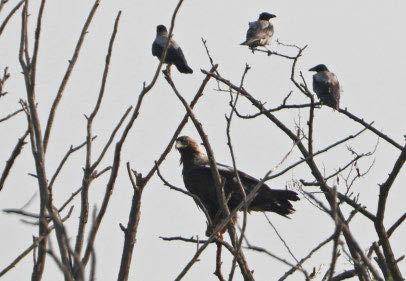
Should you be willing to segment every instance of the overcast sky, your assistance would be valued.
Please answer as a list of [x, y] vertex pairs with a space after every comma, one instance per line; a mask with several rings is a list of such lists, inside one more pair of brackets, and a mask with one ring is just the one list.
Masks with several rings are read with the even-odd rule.
[[[239, 45], [244, 39], [248, 22], [256, 19], [260, 12], [267, 11], [278, 16], [274, 20], [276, 38], [283, 42], [308, 46], [298, 66], [310, 84], [311, 74], [306, 69], [323, 62], [337, 75], [343, 89], [341, 104], [348, 109], [402, 143], [405, 130], [406, 41], [404, 37], [406, 1], [348, 0], [336, 1], [314, 0], [199, 1], [185, 0], [179, 12], [174, 35], [194, 71], [193, 75], [181, 75], [174, 68], [173, 78], [179, 90], [190, 101], [204, 77], [199, 70], [211, 68], [200, 39], [205, 38], [222, 74], [237, 84], [246, 62], [252, 67], [244, 86], [252, 95], [271, 106], [278, 106], [289, 91], [294, 90], [292, 102], [306, 101], [289, 81], [290, 61], [279, 57], [269, 57], [259, 53], [253, 54], [245, 47]], [[156, 24], [168, 25], [177, 0], [150, 0], [136, 1], [116, 0], [102, 2], [92, 24], [56, 117], [46, 161], [47, 172], [51, 174], [69, 147], [83, 142], [85, 137], [85, 114], [90, 112], [96, 100], [109, 38], [116, 12], [123, 11], [114, 51], [104, 100], [93, 131], [99, 136], [94, 147], [100, 148], [126, 108], [135, 102], [144, 81], [150, 81], [158, 61], [151, 54], [151, 44], [155, 36]], [[162, 241], [159, 236], [205, 236], [205, 218], [191, 199], [168, 189], [155, 177], [144, 191], [142, 213], [130, 276], [130, 280], [172, 280], [195, 253], [195, 245]], [[37, 94], [40, 119], [44, 123], [83, 24], [93, 2], [80, 0], [48, 1], [45, 8], [38, 67]], [[164, 79], [160, 77], [144, 104], [124, 147], [122, 162], [130, 161], [133, 168], [142, 173], [147, 172], [162, 152], [184, 114], [184, 110]], [[261, 178], [266, 171], [275, 166], [291, 147], [291, 141], [263, 117], [255, 120], [233, 120], [232, 133], [239, 169]], [[116, 186], [96, 243], [98, 280], [113, 280], [117, 277], [124, 236], [117, 224], [127, 223], [132, 191], [122, 165]], [[269, 216], [298, 258], [305, 256], [309, 250], [334, 232], [334, 224], [304, 199], [294, 205], [297, 210], [290, 220], [271, 214]], [[228, 113], [228, 96], [213, 90], [217, 84], [211, 82], [195, 111], [209, 136], [217, 161], [227, 164], [231, 163], [226, 141], [224, 113]], [[8, 65], [12, 76], [6, 86], [9, 95], [0, 100], [0, 118], [18, 108], [18, 100], [26, 95], [18, 59], [20, 14], [11, 20], [0, 41], [0, 71]], [[364, 170], [376, 159], [368, 177], [359, 181], [353, 191], [360, 194], [360, 200], [374, 213], [376, 209], [378, 187], [386, 178], [400, 152], [381, 139], [375, 156], [358, 164]], [[36, 180], [26, 174], [35, 170], [28, 144], [17, 162], [0, 195], [0, 208], [20, 208], [38, 191]], [[37, 229], [20, 222], [18, 217], [0, 213], [0, 269], [6, 265], [31, 243], [33, 235], [37, 235]], [[358, 125], [328, 108], [315, 111], [315, 147], [321, 148], [360, 129]], [[263, 246], [293, 262], [262, 214], [254, 213], [249, 216], [247, 236], [252, 243]], [[84, 155], [82, 151], [71, 158], [54, 186], [56, 205], [61, 204], [81, 183]], [[26, 128], [25, 117], [21, 115], [8, 122], [0, 124], [0, 171], [15, 144]], [[245, 252], [256, 280], [274, 280], [289, 269], [276, 261], [260, 254]], [[405, 212], [406, 178], [403, 168], [390, 193], [385, 221], [388, 226]], [[184, 280], [213, 280], [215, 246], [211, 246], [200, 259]], [[352, 158], [344, 145], [319, 158], [318, 162], [329, 175]], [[365, 250], [377, 239], [373, 226], [358, 215], [349, 226]], [[169, 181], [183, 188], [178, 152], [172, 151], [162, 167], [162, 172]], [[270, 182], [271, 187], [282, 188], [293, 179], [313, 180], [307, 166], [303, 165], [282, 177]], [[32, 257], [28, 256], [1, 280], [28, 280], [32, 269]], [[360, 139], [347, 144], [361, 153], [373, 149], [378, 140], [374, 134], [365, 133]], [[306, 265], [307, 270], [321, 266], [324, 273], [331, 254], [331, 246], [327, 246]], [[406, 252], [406, 228], [404, 224], [391, 239], [394, 250], [398, 257]], [[107, 177], [101, 177], [91, 187], [91, 204], [100, 205]], [[291, 128], [307, 111], [291, 110], [277, 115]], [[79, 200], [75, 199], [75, 211], [67, 224], [73, 243], [79, 216]], [[49, 258], [43, 281], [61, 280], [62, 276]], [[241, 102], [241, 112], [252, 113], [256, 110], [249, 103]], [[300, 156], [296, 150], [280, 169], [296, 161]], [[195, 129], [189, 124], [182, 133], [197, 138]], [[38, 6], [34, 3], [31, 7], [30, 24], [34, 22]], [[274, 43], [270, 48], [293, 55], [292, 49], [278, 47]], [[38, 195], [27, 210], [36, 212], [39, 204]], [[337, 271], [350, 267], [344, 258], [337, 265]], [[108, 166], [113, 158], [110, 152], [101, 167]], [[225, 256], [224, 269], [227, 274], [231, 259]], [[301, 275], [293, 275], [290, 280], [301, 280]], [[405, 261], [399, 266], [406, 275]], [[8, 9], [17, 2], [9, 0]]]

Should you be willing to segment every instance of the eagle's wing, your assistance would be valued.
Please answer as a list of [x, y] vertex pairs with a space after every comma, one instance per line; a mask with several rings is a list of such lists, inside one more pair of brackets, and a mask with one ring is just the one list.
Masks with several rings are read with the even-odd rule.
[[[219, 209], [217, 194], [210, 167], [207, 163], [207, 165], [196, 166], [184, 173], [184, 180], [186, 188], [191, 192], [199, 197], [209, 212], [212, 218], [216, 215]], [[272, 211], [284, 216], [291, 214], [294, 210], [292, 204], [288, 201], [293, 201], [300, 200], [294, 191], [284, 190], [277, 190], [271, 189], [264, 183], [260, 188], [256, 196], [249, 206], [249, 211]], [[238, 185], [233, 168], [222, 164], [218, 163], [218, 170], [221, 176], [225, 181], [224, 189], [225, 195], [228, 200], [228, 204], [231, 209], [235, 208], [242, 202], [243, 198]], [[249, 194], [260, 181], [244, 172], [237, 171], [246, 194]]]
[[[266, 184], [262, 184], [256, 196], [251, 203], [248, 210], [257, 211], [272, 211], [284, 216], [288, 215], [294, 211], [292, 204], [288, 201], [295, 201], [300, 200], [296, 192], [288, 190], [271, 189]], [[229, 207], [234, 208], [243, 200], [235, 177], [234, 168], [218, 163], [218, 169], [220, 174], [225, 180], [225, 194], [228, 199], [229, 197]], [[245, 192], [247, 195], [254, 189], [256, 185], [260, 183], [260, 180], [243, 172], [238, 170], [238, 174]], [[210, 173], [211, 177], [210, 165], [206, 165], [199, 168], [204, 170], [206, 175]]]
[[[247, 173], [237, 170], [238, 175], [244, 188], [246, 192], [250, 192], [256, 184], [257, 184], [261, 181], [256, 178], [247, 174]], [[217, 167], [219, 171], [219, 174], [227, 180], [235, 182], [237, 182], [237, 180], [235, 176], [234, 168], [220, 163], [217, 163]], [[206, 169], [210, 169], [210, 164], [209, 166], [208, 164], [204, 166]], [[265, 184], [263, 184], [263, 187], [270, 188]]]

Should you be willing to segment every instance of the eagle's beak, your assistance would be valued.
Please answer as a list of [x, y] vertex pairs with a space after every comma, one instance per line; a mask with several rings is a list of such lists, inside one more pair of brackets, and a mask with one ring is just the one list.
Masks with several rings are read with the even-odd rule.
[[177, 149], [181, 148], [179, 147], [181, 146], [179, 141], [176, 141], [175, 144], [175, 148]]

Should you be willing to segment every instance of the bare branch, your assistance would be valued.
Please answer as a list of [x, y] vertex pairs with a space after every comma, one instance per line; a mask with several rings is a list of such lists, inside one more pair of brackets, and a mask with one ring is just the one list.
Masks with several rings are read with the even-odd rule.
[[305, 275], [306, 280], [310, 280], [310, 279], [307, 272], [302, 268], [301, 269], [301, 265], [295, 265], [280, 257], [274, 254], [262, 247], [251, 245], [248, 246], [243, 248], [258, 252], [263, 253], [281, 262], [290, 267], [300, 271]]
[[356, 116], [348, 111], [347, 108], [343, 109], [339, 108], [338, 111], [339, 112], [345, 115], [356, 122], [360, 123], [362, 125], [366, 128], [391, 144], [400, 150], [404, 149], [403, 148], [403, 146], [398, 143], [388, 136], [372, 126], [372, 123], [368, 123], [366, 122], [362, 119]]
[[389, 240], [388, 234], [385, 229], [384, 224], [384, 217], [386, 206], [387, 199], [391, 188], [395, 180], [403, 166], [406, 160], [406, 146], [405, 144], [400, 155], [396, 161], [394, 166], [386, 181], [380, 186], [377, 214], [376, 213], [375, 228], [377, 233], [384, 252], [385, 257], [390, 273], [394, 280], [402, 280], [403, 278], [398, 266], [391, 246]]
[[[80, 257], [81, 255], [86, 227], [88, 219], [89, 207], [89, 202], [88, 195], [90, 186], [93, 179], [93, 173], [96, 168], [102, 159], [108, 148], [113, 140], [116, 133], [132, 108], [127, 109], [120, 121], [113, 131], [106, 145], [102, 151], [99, 158], [94, 165], [91, 165], [92, 145], [92, 137], [93, 139], [92, 131], [93, 121], [96, 116], [101, 105], [105, 90], [105, 86], [107, 81], [112, 53], [121, 15], [121, 11], [119, 11], [115, 19], [112, 34], [111, 34], [106, 55], [104, 69], [97, 101], [95, 106], [89, 117], [87, 118], [86, 135], [86, 153], [84, 173], [82, 181], [81, 204], [80, 219], [77, 232], [75, 246], [74, 254], [76, 257]], [[78, 258], [74, 265], [75, 278], [77, 277], [80, 270], [83, 265], [79, 258]]]
[[293, 267], [288, 271], [280, 278], [279, 277], [278, 281], [282, 281], [286, 279], [289, 275], [293, 274], [298, 268], [302, 268], [302, 264], [310, 258], [311, 258], [311, 256], [325, 245], [329, 243], [335, 236], [335, 234], [332, 235], [323, 241], [310, 251], [308, 255], [303, 258], [297, 263], [295, 267]]
[[[95, 221], [90, 231], [88, 242], [82, 262], [85, 267], [90, 257], [94, 242], [100, 225], [108, 206], [109, 201], [117, 178], [120, 165], [122, 148], [127, 137], [135, 121], [139, 115], [141, 106], [144, 98], [149, 92], [155, 84], [162, 67], [163, 61], [162, 58], [156, 70], [151, 82], [146, 86], [144, 82], [144, 86], [139, 96], [131, 117], [126, 126], [119, 140], [116, 144], [113, 162], [109, 180], [107, 184], [105, 194], [99, 212], [96, 217]], [[177, 5], [173, 13], [171, 21], [171, 25], [169, 31], [169, 36], [171, 38], [175, 22], [176, 16], [184, 0], [180, 0]], [[168, 39], [166, 45], [164, 49], [163, 57], [165, 56], [169, 45], [169, 41]]]
[[406, 218], [406, 213], [404, 213], [389, 229], [387, 232], [388, 239], [391, 236], [397, 228], [401, 225]]
[[[55, 228], [51, 226], [44, 235], [34, 239], [34, 242], [25, 250], [19, 255], [6, 267], [2, 270], [0, 272], [0, 277], [1, 277], [7, 273], [7, 272], [13, 268], [26, 256], [34, 249], [40, 244], [40, 242], [47, 238], [47, 237], [51, 232]], [[71, 209], [68, 213], [63, 219], [62, 217], [62, 221], [66, 221], [70, 216], [72, 212], [73, 208], [71, 208]]]
[[[56, 179], [63, 167], [66, 162], [70, 156], [70, 155], [84, 147], [86, 144], [86, 142], [83, 142], [83, 143], [75, 147], [71, 146], [61, 161], [52, 177], [48, 187], [51, 190]], [[96, 137], [93, 138], [93, 139], [94, 140]]]
[[71, 74], [78, 58], [86, 35], [88, 33], [88, 29], [90, 25], [98, 7], [99, 7], [100, 0], [95, 0], [91, 10], [85, 22], [78, 40], [73, 54], [70, 60], [66, 71], [62, 80], [55, 98], [52, 105], [49, 115], [44, 136], [44, 141], [43, 143], [45, 152], [47, 148], [52, 127], [57, 108], [62, 98], [64, 90], [69, 80]]
[[[145, 186], [141, 175], [134, 171], [132, 171], [129, 163], [127, 163], [127, 167], [128, 175], [130, 179], [133, 189], [133, 193], [131, 209], [129, 215], [127, 227], [120, 225], [120, 226], [124, 233], [124, 243], [119, 272], [117, 280], [122, 281], [128, 280], [132, 257], [133, 249], [136, 241], [136, 237], [140, 218], [140, 213], [142, 193]], [[136, 179], [134, 180], [132, 173]]]
[[[164, 151], [156, 162], [157, 165], [154, 165], [152, 169], [149, 171], [145, 177], [145, 180], [148, 181], [153, 176], [156, 171], [157, 167], [158, 166], [163, 162], [168, 154], [172, 148], [177, 138], [187, 122], [189, 117], [188, 113], [186, 113], [182, 120], [175, 131], [171, 139], [166, 147]], [[211, 77], [210, 75], [206, 75], [189, 106], [192, 110], [198, 101], [203, 95], [203, 92], [205, 88]], [[214, 73], [219, 65], [214, 65], [209, 72], [210, 73]]]
[[181, 188], [179, 188], [171, 184], [164, 178], [160, 172], [159, 168], [157, 168], [157, 174], [158, 176], [164, 184], [164, 185], [169, 187], [171, 189], [182, 193], [194, 199], [195, 202], [198, 206], [204, 213], [209, 226], [213, 226], [213, 223], [208, 212], [206, 208], [202, 202], [199, 197], [194, 194], [187, 191]]
[[23, 109], [20, 109], [16, 111], [12, 113], [11, 113], [6, 116], [2, 118], [0, 118], [0, 123], [6, 121], [11, 118], [15, 116], [24, 111]]
[[[17, 5], [13, 8], [5, 18], [3, 22], [0, 26], [0, 36], [1, 36], [10, 19], [11, 19], [16, 12], [22, 5], [25, 1], [26, 0], [20, 0]], [[3, 0], [2, 2], [4, 3]]]
[[[181, 95], [176, 88], [170, 76], [165, 74], [165, 78], [173, 90], [173, 91], [185, 108], [194, 125], [200, 136], [202, 140], [208, 156], [210, 167], [213, 179], [215, 184], [217, 197], [218, 202], [221, 207], [222, 216], [228, 217], [230, 213], [224, 193], [222, 180], [218, 170], [217, 166], [211, 146], [201, 124], [198, 120], [186, 101]], [[237, 256], [237, 260], [240, 266], [241, 272], [245, 279], [250, 280], [254, 280], [252, 274], [244, 257], [242, 251], [240, 251]], [[230, 237], [233, 247], [236, 242], [236, 236], [234, 227], [231, 225], [227, 225], [228, 227]]]
[[[271, 113], [266, 113], [265, 116], [275, 125], [289, 137], [292, 141], [296, 142], [300, 151], [306, 160], [306, 162], [317, 181], [321, 183], [320, 188], [324, 193], [329, 204], [333, 207], [333, 198], [330, 187], [326, 183], [322, 174], [313, 160], [313, 155], [309, 155], [309, 152], [302, 143], [296, 134], [287, 127], [277, 118]], [[383, 280], [382, 278], [365, 255], [359, 245], [355, 240], [348, 227], [344, 224], [343, 229], [343, 233], [349, 247], [351, 254], [354, 259], [362, 259], [377, 280]], [[240, 89], [229, 81], [213, 73], [212, 76], [230, 87], [235, 91], [239, 92], [246, 98], [260, 111], [264, 111], [263, 104], [254, 98], [244, 89]], [[294, 67], [296, 59], [293, 64], [291, 78], [292, 82], [308, 97], [312, 95], [307, 89], [306, 85], [300, 85], [294, 78]], [[339, 219], [343, 224], [345, 220], [340, 210], [338, 210], [339, 215]], [[361, 278], [362, 272], [361, 274], [360, 269], [357, 265], [356, 267]]]
[[92, 171], [96, 168], [97, 168], [100, 163], [108, 150], [114, 139], [116, 134], [121, 127], [123, 123], [132, 109], [132, 106], [130, 106], [125, 112], [112, 132], [107, 142], [103, 148], [102, 151], [96, 161], [91, 165], [90, 170], [92, 170]]
[[[140, 174], [136, 174], [136, 178], [138, 175], [138, 184], [134, 178], [135, 172], [131, 170], [128, 162], [127, 165], [127, 170], [134, 192], [129, 219], [126, 227], [120, 224], [121, 230], [125, 233], [125, 237], [119, 275], [119, 280], [128, 278], [134, 244], [136, 240], [136, 236], [138, 227], [138, 221], [132, 218], [140, 216], [139, 212], [141, 203], [141, 197], [142, 191], [157, 170], [159, 166], [164, 160], [172, 148], [177, 137], [186, 124], [189, 116], [186, 113], [176, 130], [170, 141], [154, 166], [150, 170], [144, 178]], [[203, 95], [203, 91], [211, 76], [206, 76], [196, 94], [190, 105], [192, 107], [194, 107], [199, 99]], [[218, 67], [214, 66], [211, 71], [213, 71]]]
[[12, 167], [19, 154], [20, 154], [22, 149], [26, 143], [25, 140], [29, 133], [28, 129], [21, 138], [19, 138], [17, 143], [12, 152], [10, 157], [9, 158], [6, 162], [6, 164], [1, 176], [0, 181], [0, 191], [1, 191]]

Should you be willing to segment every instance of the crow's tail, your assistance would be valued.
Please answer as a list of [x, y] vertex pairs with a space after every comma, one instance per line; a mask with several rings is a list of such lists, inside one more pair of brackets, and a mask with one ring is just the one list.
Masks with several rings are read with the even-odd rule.
[[179, 72], [187, 74], [189, 74], [193, 73], [193, 70], [185, 63], [177, 63], [179, 64], [175, 64], [175, 65]]

